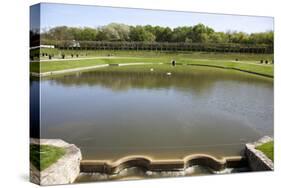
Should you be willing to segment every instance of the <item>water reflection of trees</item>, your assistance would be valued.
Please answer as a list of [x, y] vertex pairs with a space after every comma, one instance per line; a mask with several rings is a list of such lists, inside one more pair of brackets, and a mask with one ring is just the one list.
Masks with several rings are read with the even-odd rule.
[[210, 91], [215, 83], [226, 81], [230, 81], [238, 83], [251, 84], [257, 84], [261, 85], [265, 87], [272, 88], [273, 84], [272, 80], [254, 75], [242, 73], [235, 71], [223, 70], [209, 71], [207, 68], [206, 70], [194, 71], [189, 71], [185, 73], [176, 73], [171, 76], [168, 76], [164, 73], [155, 73], [133, 72], [125, 72], [97, 71], [78, 73], [48, 78], [48, 80], [52, 80], [53, 83], [65, 86], [80, 86], [84, 85], [91, 86], [100, 86], [104, 87], [109, 88], [115, 91], [126, 91], [130, 89], [164, 89], [174, 88], [181, 91], [185, 91], [194, 92], [197, 94]]
[[39, 138], [40, 136], [40, 96], [40, 85], [39, 78], [31, 77], [30, 78], [30, 104], [29, 102], [30, 108], [30, 137], [35, 138]]

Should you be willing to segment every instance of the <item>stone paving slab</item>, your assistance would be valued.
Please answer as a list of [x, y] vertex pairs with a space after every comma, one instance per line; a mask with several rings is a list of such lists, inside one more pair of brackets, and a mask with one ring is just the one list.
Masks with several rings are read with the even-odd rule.
[[49, 185], [66, 184], [73, 183], [79, 175], [80, 173], [80, 162], [82, 159], [82, 157], [80, 149], [73, 144], [71, 144], [67, 143], [62, 140], [58, 139], [31, 139], [29, 143], [33, 144], [50, 145], [64, 148], [66, 152], [64, 156], [61, 157], [58, 161], [42, 171], [37, 170], [31, 163], [30, 166], [30, 181], [36, 184], [43, 185]]

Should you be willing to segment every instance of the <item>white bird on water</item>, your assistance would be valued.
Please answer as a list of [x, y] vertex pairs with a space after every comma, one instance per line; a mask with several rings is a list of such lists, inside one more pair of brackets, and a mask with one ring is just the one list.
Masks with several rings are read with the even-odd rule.
[[153, 69], [152, 67], [150, 70], [151, 72], [155, 70]]
[[166, 75], [170, 76], [171, 74], [171, 72], [167, 72]]

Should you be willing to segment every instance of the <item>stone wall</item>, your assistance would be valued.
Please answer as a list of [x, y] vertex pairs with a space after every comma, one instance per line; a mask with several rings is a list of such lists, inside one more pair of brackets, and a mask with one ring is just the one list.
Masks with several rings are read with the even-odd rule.
[[256, 142], [252, 143], [247, 143], [246, 146], [245, 150], [245, 154], [247, 158], [249, 166], [253, 171], [267, 171], [274, 170], [274, 166], [272, 161], [262, 152], [254, 148], [256, 148], [256, 147], [273, 140], [271, 137], [265, 136]]
[[37, 184], [44, 185], [68, 184], [74, 182], [78, 176], [80, 172], [80, 162], [82, 159], [81, 150], [72, 144], [69, 144], [59, 139], [31, 139], [31, 144], [51, 145], [64, 148], [66, 152], [64, 156], [63, 156], [55, 163], [50, 166], [46, 169], [40, 172], [40, 171], [35, 168], [31, 163], [30, 165], [30, 181]]

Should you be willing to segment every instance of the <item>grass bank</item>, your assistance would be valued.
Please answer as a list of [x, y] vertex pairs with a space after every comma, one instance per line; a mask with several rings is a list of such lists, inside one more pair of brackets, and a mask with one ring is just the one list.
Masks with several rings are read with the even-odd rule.
[[274, 142], [272, 141], [270, 142], [268, 142], [257, 147], [255, 148], [258, 150], [262, 151], [267, 157], [273, 161], [274, 161]]
[[54, 163], [65, 154], [65, 150], [62, 148], [54, 146], [47, 145], [43, 145], [31, 144], [30, 147], [30, 160], [33, 165], [39, 170], [41, 171], [47, 168]]

